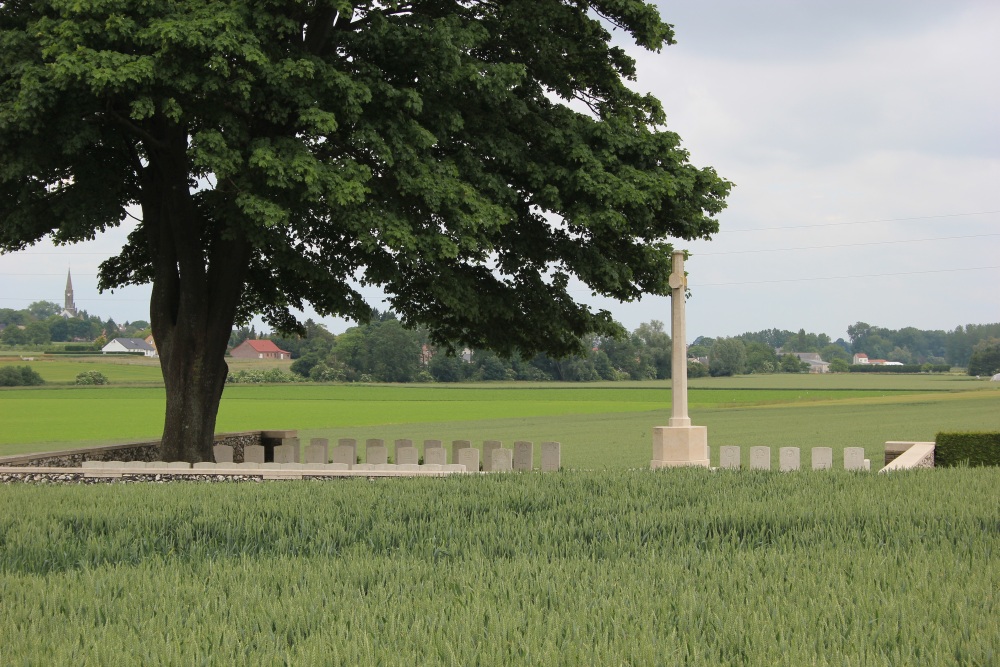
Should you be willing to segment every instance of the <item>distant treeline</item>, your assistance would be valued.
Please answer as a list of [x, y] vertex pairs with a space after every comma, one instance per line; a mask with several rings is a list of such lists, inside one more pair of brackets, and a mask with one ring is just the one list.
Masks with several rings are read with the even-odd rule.
[[[335, 335], [310, 319], [306, 324], [306, 335], [266, 335], [293, 357], [292, 371], [302, 377], [318, 381], [450, 382], [492, 380], [551, 380], [570, 381], [664, 379], [671, 376], [671, 340], [662, 323], [656, 320], [643, 324], [622, 339], [590, 337], [582, 341], [587, 354], [559, 359], [542, 354], [526, 359], [504, 359], [488, 351], [457, 348], [452, 355], [430, 343], [426, 330], [405, 328], [391, 312], [377, 313], [371, 322]], [[959, 327], [954, 331], [889, 330], [860, 322], [847, 328], [851, 340], [832, 340], [828, 335], [772, 329], [726, 338], [699, 338], [688, 348], [689, 368], [690, 376], [756, 373], [806, 372], [810, 366], [789, 353], [815, 352], [835, 370], [847, 373], [855, 352], [863, 352], [870, 358], [904, 363], [880, 372], [939, 372], [953, 366], [966, 367], [976, 343], [1000, 336], [1000, 323]], [[251, 327], [233, 330], [231, 346], [259, 335]]]
[[87, 345], [86, 349], [100, 348], [110, 339], [117, 337], [146, 337], [149, 333], [149, 322], [139, 321], [119, 325], [111, 318], [105, 320], [86, 311], [79, 311], [76, 317], [64, 317], [60, 315], [62, 308], [54, 302], [38, 301], [23, 309], [0, 308], [0, 343], [9, 346], [29, 346], [36, 348], [59, 342], [99, 342], [99, 345]]

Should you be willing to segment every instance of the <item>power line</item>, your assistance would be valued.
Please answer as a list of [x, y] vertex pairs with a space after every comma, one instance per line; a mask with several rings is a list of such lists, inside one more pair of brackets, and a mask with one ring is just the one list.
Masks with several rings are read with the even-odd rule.
[[782, 226], [743, 229], [723, 229], [718, 233], [738, 233], [795, 229], [829, 227], [851, 225], [856, 225], [877, 223], [934, 219], [971, 216], [986, 215], [1000, 213], [1000, 211], [995, 210], [993, 211], [987, 211], [967, 213], [962, 213], [896, 218], [866, 220], [862, 221], [822, 223], [804, 225]]
[[747, 285], [757, 284], [803, 282], [830, 280], [885, 277], [927, 274], [946, 273], [1000, 269], [1000, 265], [997, 266], [973, 267], [954, 269], [945, 269], [891, 273], [867, 274], [844, 276], [835, 276], [804, 278], [795, 278], [753, 281], [746, 281], [722, 283], [703, 283], [690, 285], [693, 287], [701, 287]]
[[780, 248], [773, 248], [716, 252], [712, 253], [692, 253], [692, 256], [703, 257], [710, 256], [755, 253], [790, 251], [838, 248], [909, 243], [965, 239], [1000, 236], [1000, 232], [974, 235], [941, 237], [922, 239], [909, 239], [842, 244]]

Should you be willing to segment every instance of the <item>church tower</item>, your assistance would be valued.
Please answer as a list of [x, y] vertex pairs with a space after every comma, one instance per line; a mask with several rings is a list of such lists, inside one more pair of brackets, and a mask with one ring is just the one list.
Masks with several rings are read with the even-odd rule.
[[70, 272], [68, 268], [65, 292], [64, 308], [61, 315], [68, 318], [70, 317], [74, 318], [77, 317], [77, 310], [74, 301], [73, 290]]

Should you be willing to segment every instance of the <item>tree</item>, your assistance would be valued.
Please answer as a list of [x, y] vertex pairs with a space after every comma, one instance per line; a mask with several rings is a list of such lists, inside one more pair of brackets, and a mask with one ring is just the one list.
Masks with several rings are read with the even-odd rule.
[[1000, 372], [1000, 338], [994, 338], [981, 341], [973, 348], [968, 367], [968, 374], [978, 376], [991, 376]]
[[776, 371], [779, 362], [776, 353], [772, 347], [764, 343], [755, 341], [746, 344], [746, 370], [751, 373], [772, 373]]
[[299, 330], [293, 311], [309, 302], [318, 313], [365, 321], [372, 313], [356, 285], [379, 285], [404, 323], [427, 326], [433, 342], [515, 354], [579, 352], [580, 335], [622, 335], [609, 313], [574, 302], [567, 288], [575, 275], [593, 293], [631, 302], [644, 293], [667, 294], [672, 238], [709, 238], [731, 186], [710, 168], [696, 168], [666, 123], [660, 102], [625, 85], [636, 74], [635, 61], [611, 41], [610, 26], [642, 48], [657, 50], [673, 41], [673, 29], [643, 0], [540, 0], [518, 3], [441, 0], [433, 2], [257, 2], [230, 0], [71, 3], [40, 0], [0, 3], [0, 249], [13, 252], [48, 237], [61, 244], [82, 241], [125, 219], [127, 206], [138, 206], [141, 219], [121, 252], [100, 264], [100, 289], [152, 282], [150, 317], [167, 392], [161, 454], [170, 460], [211, 460], [216, 415], [227, 375], [224, 353], [233, 326], [259, 313], [277, 331]]
[[717, 338], [711, 348], [709, 371], [712, 376], [728, 376], [741, 374], [745, 372], [746, 362], [746, 347], [742, 340], [735, 338]]
[[780, 371], [786, 373], [802, 373], [808, 370], [809, 364], [801, 360], [796, 356], [792, 354], [785, 354], [780, 361]]

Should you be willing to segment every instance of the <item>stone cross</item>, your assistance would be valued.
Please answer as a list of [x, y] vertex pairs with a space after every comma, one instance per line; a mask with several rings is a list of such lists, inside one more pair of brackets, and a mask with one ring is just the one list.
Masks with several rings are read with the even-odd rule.
[[671, 376], [672, 402], [672, 416], [668, 422], [669, 426], [690, 426], [691, 422], [688, 413], [687, 386], [687, 364], [685, 303], [687, 282], [684, 270], [684, 251], [675, 251], [672, 256], [672, 272], [669, 278], [672, 311], [671, 316], [672, 356]]

